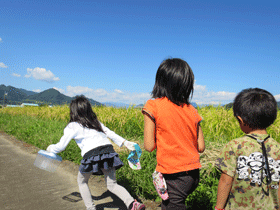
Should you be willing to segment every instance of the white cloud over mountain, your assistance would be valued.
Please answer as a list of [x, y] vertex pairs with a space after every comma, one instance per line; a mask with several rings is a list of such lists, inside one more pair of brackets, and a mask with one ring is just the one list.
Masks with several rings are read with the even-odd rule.
[[54, 87], [54, 89], [56, 89], [62, 93], [66, 95], [71, 97], [82, 94], [89, 98], [90, 98], [99, 102], [120, 102], [128, 104], [141, 104], [148, 100], [150, 98], [150, 94], [148, 93], [133, 93], [127, 92], [117, 89], [113, 91], [108, 91], [104, 89], [93, 89], [86, 87], [78, 86], [74, 87], [70, 86], [67, 86], [66, 90], [59, 88]]
[[280, 101], [280, 94], [274, 96], [277, 101]]
[[34, 79], [44, 81], [50, 83], [55, 81], [59, 81], [60, 79], [53, 74], [50, 70], [46, 70], [45, 68], [41, 68], [37, 67], [33, 69], [29, 68], [27, 68], [27, 74], [25, 76], [26, 78], [33, 77]]
[[236, 95], [236, 93], [232, 92], [220, 91], [216, 92], [207, 90], [206, 86], [198, 85], [195, 84], [194, 87], [194, 92], [193, 97], [191, 101], [194, 102], [198, 104], [224, 104], [232, 102], [234, 98]]
[[35, 89], [31, 91], [38, 93], [42, 92], [42, 90], [40, 89]]
[[[71, 97], [82, 94], [92, 99], [102, 103], [105, 102], [119, 102], [129, 104], [136, 104], [136, 105], [144, 103], [151, 98], [150, 93], [133, 93], [116, 89], [112, 91], [108, 91], [104, 89], [94, 89], [86, 87], [78, 86], [72, 87], [74, 86], [67, 86], [66, 90], [59, 88], [53, 87], [62, 93], [66, 95]], [[212, 104], [216, 105], [221, 104], [225, 104], [229, 103], [233, 101], [237, 93], [232, 92], [220, 91], [216, 92], [207, 90], [206, 86], [198, 85], [194, 85], [194, 93], [193, 97], [191, 101], [197, 103], [198, 105], [203, 104]], [[280, 94], [275, 96], [278, 102], [280, 99]]]

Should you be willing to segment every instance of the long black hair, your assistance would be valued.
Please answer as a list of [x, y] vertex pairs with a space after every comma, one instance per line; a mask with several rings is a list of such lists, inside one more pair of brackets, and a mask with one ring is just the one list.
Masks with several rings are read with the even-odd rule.
[[190, 98], [192, 97], [194, 88], [194, 75], [190, 67], [187, 62], [181, 59], [177, 58], [171, 58], [163, 61], [160, 65], [158, 69], [156, 74], [156, 78], [154, 87], [152, 91], [152, 97], [155, 98], [167, 97], [170, 101], [178, 105], [185, 104], [190, 104]]
[[76, 96], [75, 99], [72, 100], [70, 104], [70, 122], [76, 122], [80, 124], [84, 127], [97, 130], [104, 133], [104, 132], [99, 121], [98, 120], [96, 114], [93, 112], [92, 107], [89, 101], [85, 96], [81, 95], [82, 96]]

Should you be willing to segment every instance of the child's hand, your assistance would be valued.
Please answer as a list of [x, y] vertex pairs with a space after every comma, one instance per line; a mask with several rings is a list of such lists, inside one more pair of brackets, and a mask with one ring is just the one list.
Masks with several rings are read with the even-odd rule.
[[124, 142], [124, 146], [128, 148], [128, 149], [132, 151], [136, 149], [135, 148], [134, 146], [136, 143], [125, 140]]
[[49, 145], [46, 150], [47, 152], [51, 152], [51, 145]]

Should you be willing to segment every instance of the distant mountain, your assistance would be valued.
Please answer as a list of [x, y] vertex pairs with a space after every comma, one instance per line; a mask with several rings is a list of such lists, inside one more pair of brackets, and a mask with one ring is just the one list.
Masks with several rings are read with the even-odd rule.
[[[131, 106], [133, 105], [131, 105], [127, 104], [118, 102], [104, 102], [106, 103], [102, 103], [107, 106], [116, 107], [118, 108], [123, 107], [127, 108]], [[134, 107], [139, 108], [141, 108], [145, 105], [143, 104], [137, 104], [139, 105], [134, 105]], [[192, 105], [196, 108], [197, 108], [197, 104], [195, 103], [191, 103], [191, 105]]]
[[[16, 88], [12, 86], [6, 86], [2, 84], [1, 86], [0, 84], [0, 104], [4, 103], [3, 102], [4, 97], [5, 99], [5, 104], [19, 104], [25, 102], [29, 103], [33, 103], [44, 104], [42, 103], [57, 105], [65, 104], [65, 103], [69, 104], [74, 97], [70, 97], [65, 95], [54, 89], [49, 89], [42, 92], [38, 93], [20, 88]], [[117, 107], [123, 107], [127, 108], [132, 105], [123, 103], [111, 102], [101, 103], [94, 100], [88, 98], [91, 104], [99, 106], [102, 105]], [[230, 104], [222, 105], [223, 106], [227, 108], [231, 108], [232, 107], [232, 103], [228, 103]], [[142, 104], [134, 106], [135, 107], [143, 107], [143, 103]], [[197, 103], [190, 103], [195, 107], [197, 107]], [[280, 108], [280, 102], [277, 102], [278, 106], [279, 110]], [[207, 104], [203, 105], [199, 105], [202, 106], [207, 106]], [[7, 93], [7, 95], [4, 94]]]
[[137, 108], [143, 108], [144, 106], [144, 104], [140, 104], [135, 106]]
[[72, 98], [61, 93], [55, 89], [51, 88], [39, 93], [32, 95], [28, 96], [27, 99], [33, 101], [39, 101], [47, 104], [51, 103], [52, 104], [64, 104], [64, 103], [68, 104], [71, 102]]
[[91, 104], [91, 105], [96, 106], [105, 106], [103, 104], [92, 99], [88, 98], [87, 98]]
[[145, 105], [143, 104], [137, 104], [139, 105], [132, 104], [128, 104], [117, 102], [104, 102], [106, 103], [102, 103], [106, 106], [118, 108], [128, 108], [133, 106], [135, 108], [141, 108]]
[[[28, 95], [20, 89], [10, 86], [6, 86], [2, 84], [1, 86], [0, 84], [0, 100], [3, 100], [5, 96], [6, 104], [7, 102], [14, 103], [12, 104], [18, 103], [24, 100]], [[4, 94], [7, 93], [7, 95]], [[0, 103], [2, 103], [1, 101]]]
[[119, 108], [123, 107], [128, 108], [130, 105], [131, 107], [131, 105], [123, 103], [117, 102], [104, 102], [106, 103], [102, 103], [106, 106]]
[[[230, 103], [223, 106], [228, 109], [229, 109], [233, 107], [233, 103]], [[278, 109], [280, 109], [280, 102], [277, 102]]]
[[232, 102], [223, 106], [227, 109], [229, 109], [233, 107], [233, 103]]
[[36, 92], [30, 91], [23, 89], [18, 89], [20, 90], [24, 93], [28, 95], [27, 96], [33, 95], [38, 93]]
[[[5, 103], [8, 104], [19, 104], [24, 102], [27, 103], [48, 104], [56, 105], [69, 104], [74, 97], [70, 97], [60, 93], [60, 92], [52, 88], [38, 93], [32, 91], [28, 91], [23, 89], [16, 88], [11, 86], [0, 85], [0, 100], [4, 98], [4, 94], [7, 93], [7, 95], [5, 95]], [[88, 99], [92, 105], [96, 105], [98, 106], [102, 105], [102, 104], [92, 99]], [[1, 104], [3, 102], [1, 101], [0, 101]]]
[[116, 107], [116, 105], [112, 102], [106, 102], [102, 104], [106, 105], [104, 106], [112, 107]]
[[197, 104], [195, 102], [191, 102], [191, 105], [196, 108], [197, 108]]

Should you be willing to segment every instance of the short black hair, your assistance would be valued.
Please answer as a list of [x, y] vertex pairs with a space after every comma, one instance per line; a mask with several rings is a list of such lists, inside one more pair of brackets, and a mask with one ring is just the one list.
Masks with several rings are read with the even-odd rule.
[[250, 89], [245, 89], [240, 92], [235, 98], [233, 104], [233, 109], [234, 115], [237, 119], [238, 116], [242, 118], [242, 119], [250, 128], [255, 129], [265, 129], [270, 126], [274, 122], [277, 117], [277, 103], [275, 99], [272, 94], [265, 90], [257, 88], [248, 88]]
[[157, 71], [156, 76], [155, 84], [152, 91], [152, 98], [158, 98], [167, 97], [170, 101], [178, 105], [182, 103], [190, 104], [190, 95], [192, 98], [194, 87], [194, 75], [192, 70], [186, 61], [178, 58], [170, 58], [163, 61], [160, 65]]

